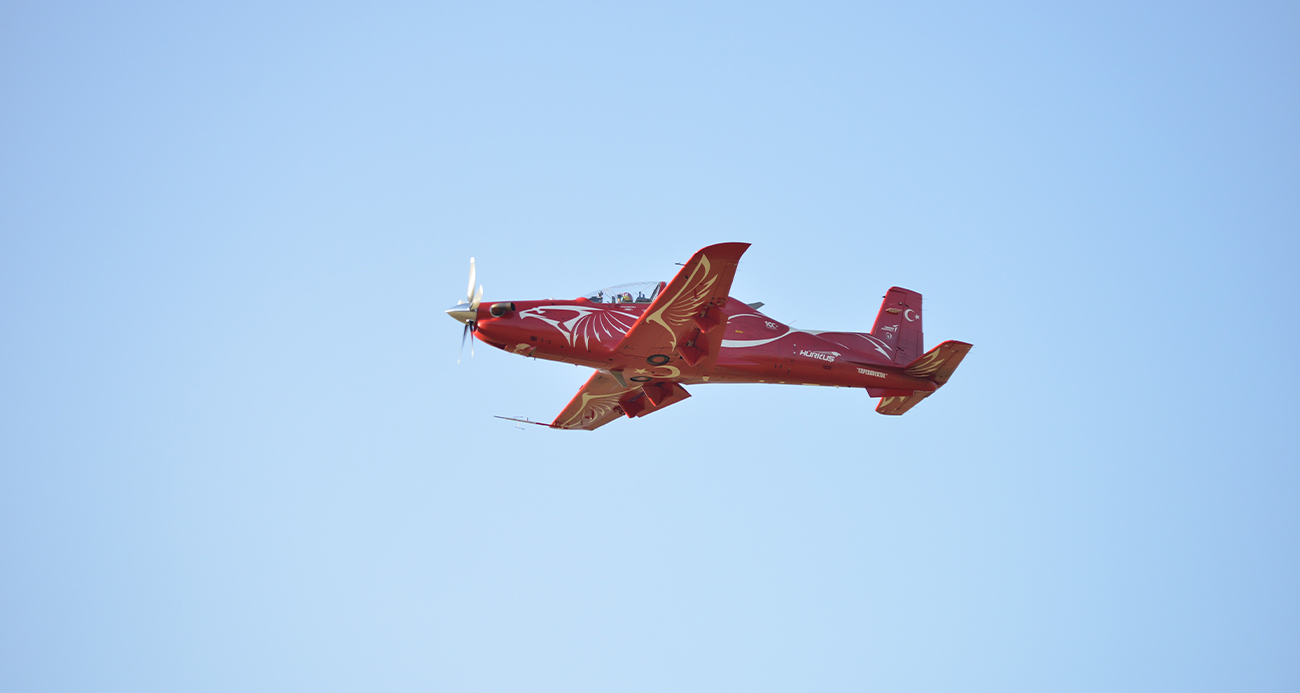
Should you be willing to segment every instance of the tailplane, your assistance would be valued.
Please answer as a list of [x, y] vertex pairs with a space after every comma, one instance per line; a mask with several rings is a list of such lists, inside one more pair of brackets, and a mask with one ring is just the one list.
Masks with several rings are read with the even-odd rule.
[[917, 394], [904, 396], [896, 396], [882, 397], [879, 402], [876, 411], [881, 414], [888, 415], [901, 415], [912, 408], [922, 400], [930, 395], [930, 392], [918, 391]]
[[[957, 367], [972, 347], [969, 343], [950, 340], [942, 343], [907, 365], [903, 370], [907, 375], [930, 380], [940, 387], [946, 384]], [[909, 394], [902, 390], [891, 396], [882, 396], [876, 409], [878, 413], [889, 415], [902, 415], [933, 392], [918, 390]]]
[[950, 340], [942, 343], [908, 365], [904, 370], [906, 374], [915, 377], [928, 378], [940, 386], [944, 385], [972, 347], [969, 343]]

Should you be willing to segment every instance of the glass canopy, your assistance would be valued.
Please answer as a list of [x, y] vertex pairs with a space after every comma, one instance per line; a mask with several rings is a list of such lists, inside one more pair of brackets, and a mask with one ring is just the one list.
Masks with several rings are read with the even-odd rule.
[[593, 303], [650, 303], [658, 293], [665, 286], [665, 282], [634, 282], [608, 287], [582, 295]]

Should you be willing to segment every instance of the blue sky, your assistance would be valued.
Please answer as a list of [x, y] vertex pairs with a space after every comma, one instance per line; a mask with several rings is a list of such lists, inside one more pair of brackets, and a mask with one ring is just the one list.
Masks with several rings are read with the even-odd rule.
[[[1287, 3], [1106, 3], [1066, 9], [1034, 4], [662, 4], [632, 8], [591, 4], [17, 4], [0, 11], [0, 504], [0, 687], [12, 691], [87, 690], [1293, 690], [1300, 686], [1300, 457], [1293, 423], [1300, 170], [1300, 12]], [[867, 330], [889, 285], [925, 294], [927, 342], [959, 338], [976, 346], [947, 387], [902, 418], [880, 417], [863, 391], [716, 385], [661, 413], [588, 433], [518, 429], [493, 414], [551, 420], [588, 373], [482, 347], [457, 365], [460, 327], [441, 312], [461, 298], [471, 255], [489, 300], [563, 297], [625, 281], [667, 279], [699, 246], [749, 241], [732, 294], [799, 328]]]

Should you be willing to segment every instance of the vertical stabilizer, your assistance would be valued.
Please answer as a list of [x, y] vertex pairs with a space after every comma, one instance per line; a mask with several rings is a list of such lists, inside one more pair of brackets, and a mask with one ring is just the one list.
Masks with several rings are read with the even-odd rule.
[[875, 337], [882, 340], [893, 349], [895, 364], [902, 365], [909, 364], [923, 353], [924, 342], [922, 328], [922, 297], [920, 293], [897, 287], [892, 287], [885, 296], [871, 333]]

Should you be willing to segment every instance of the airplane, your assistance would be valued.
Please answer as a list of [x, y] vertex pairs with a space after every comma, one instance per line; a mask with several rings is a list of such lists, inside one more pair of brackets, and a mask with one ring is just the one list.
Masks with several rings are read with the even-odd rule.
[[923, 347], [921, 294], [895, 286], [887, 291], [871, 332], [862, 333], [794, 329], [759, 312], [762, 303], [745, 303], [728, 295], [737, 266], [749, 243], [721, 243], [698, 250], [670, 281], [617, 285], [570, 300], [507, 301], [482, 304], [482, 285], [474, 292], [475, 271], [472, 257], [467, 298], [445, 313], [463, 324], [462, 351], [467, 334], [492, 347], [523, 356], [586, 366], [596, 370], [551, 424], [524, 419], [500, 418], [568, 430], [594, 430], [621, 417], [640, 418], [690, 397], [684, 385], [723, 383], [795, 384], [862, 388], [879, 401], [875, 411], [887, 415], [902, 415], [945, 384], [973, 345], [958, 341], [946, 341], [926, 352]]

